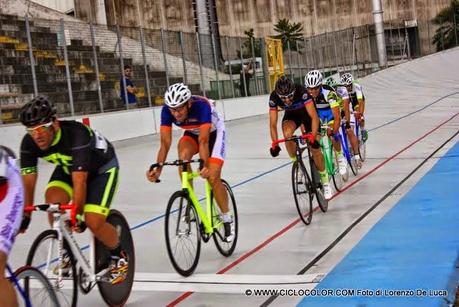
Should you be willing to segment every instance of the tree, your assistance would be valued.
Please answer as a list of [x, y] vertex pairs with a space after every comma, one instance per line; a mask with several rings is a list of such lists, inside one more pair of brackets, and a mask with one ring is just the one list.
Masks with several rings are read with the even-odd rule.
[[300, 23], [292, 23], [287, 19], [279, 19], [277, 23], [274, 26], [274, 30], [280, 34], [272, 36], [272, 38], [281, 39], [282, 41], [284, 51], [288, 48], [288, 44], [290, 44], [290, 50], [296, 50], [296, 42], [300, 40], [303, 36], [303, 25]]
[[[254, 56], [257, 57], [261, 57], [261, 47], [260, 42], [254, 35], [254, 29], [252, 28], [244, 32], [244, 34], [248, 37], [244, 39], [243, 38], [242, 48], [242, 52], [243, 58], [251, 58], [252, 56], [252, 48], [251, 41], [253, 38], [254, 52]], [[241, 51], [237, 49], [237, 55], [239, 59], [241, 56]]]
[[432, 21], [435, 24], [439, 26], [434, 35], [432, 41], [436, 46], [437, 51], [447, 49], [455, 46], [458, 44], [459, 36], [458, 38], [459, 30], [459, 0], [452, 0], [450, 6], [443, 9], [436, 15]]

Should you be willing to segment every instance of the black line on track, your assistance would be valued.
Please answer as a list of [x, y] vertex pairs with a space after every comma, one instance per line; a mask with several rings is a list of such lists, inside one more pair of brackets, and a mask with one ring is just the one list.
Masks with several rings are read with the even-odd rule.
[[[296, 275], [303, 275], [313, 266], [320, 260], [334, 247], [358, 224], [386, 199], [405, 182], [417, 171], [432, 157], [442, 148], [448, 143], [455, 137], [459, 134], [459, 131], [457, 131], [429, 155], [404, 178], [395, 186], [390, 190], [372, 206], [339, 235], [333, 242], [311, 261], [302, 269]], [[271, 304], [278, 296], [274, 295], [269, 297], [266, 301], [261, 304], [260, 307], [265, 307]]]

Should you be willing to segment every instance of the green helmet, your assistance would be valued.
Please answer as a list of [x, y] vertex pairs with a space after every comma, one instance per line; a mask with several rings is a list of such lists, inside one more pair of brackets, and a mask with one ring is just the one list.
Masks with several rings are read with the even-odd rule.
[[325, 84], [333, 88], [335, 88], [339, 85], [338, 84], [334, 78], [333, 77], [329, 77], [325, 80]]

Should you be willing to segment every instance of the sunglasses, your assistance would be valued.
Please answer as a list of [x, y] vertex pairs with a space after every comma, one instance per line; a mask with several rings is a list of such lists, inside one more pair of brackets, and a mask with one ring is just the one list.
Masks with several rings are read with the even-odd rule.
[[287, 95], [283, 95], [277, 94], [280, 99], [291, 99], [294, 95], [295, 92], [294, 91], [292, 92]]
[[49, 129], [53, 124], [52, 120], [51, 122], [47, 123], [31, 128], [26, 128], [26, 131], [30, 134], [32, 135], [36, 133], [43, 133], [49, 130]]

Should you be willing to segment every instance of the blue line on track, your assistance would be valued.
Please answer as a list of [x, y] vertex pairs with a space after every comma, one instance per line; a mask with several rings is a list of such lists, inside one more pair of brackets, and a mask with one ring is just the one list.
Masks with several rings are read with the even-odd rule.
[[[443, 96], [433, 102], [428, 104], [421, 108], [405, 115], [390, 121], [374, 128], [367, 130], [370, 131], [374, 131], [383, 127], [391, 124], [400, 120], [408, 117], [416, 113], [420, 112], [429, 107], [439, 102], [444, 99], [454, 95], [459, 94], [459, 92], [455, 92], [450, 94]], [[250, 178], [246, 180], [231, 186], [233, 188], [240, 186], [271, 173], [282, 168], [291, 164], [293, 162], [287, 162], [273, 169], [264, 172], [256, 176]], [[146, 221], [132, 227], [131, 230], [137, 229], [154, 222], [164, 217], [166, 215], [164, 214], [158, 216]]]

